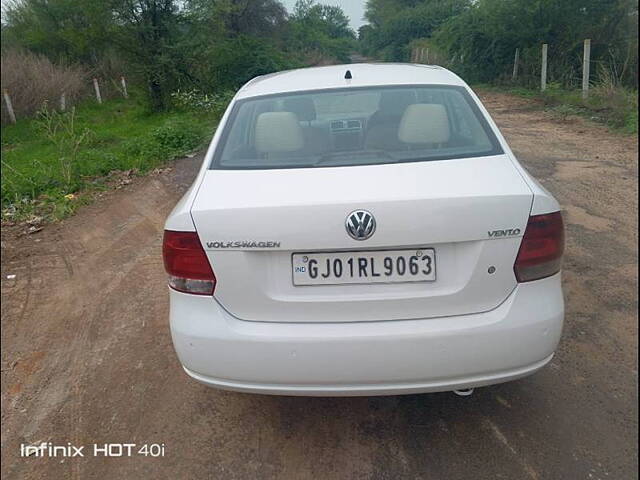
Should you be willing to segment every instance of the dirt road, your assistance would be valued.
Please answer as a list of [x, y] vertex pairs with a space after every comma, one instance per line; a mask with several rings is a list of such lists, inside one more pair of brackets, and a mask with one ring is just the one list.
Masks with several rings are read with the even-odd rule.
[[[567, 313], [563, 339], [553, 363], [538, 374], [520, 381], [477, 390], [471, 398], [459, 398], [450, 393], [372, 398], [284, 398], [221, 392], [196, 384], [183, 374], [172, 349], [168, 326], [168, 304], [160, 253], [163, 219], [196, 173], [199, 158], [179, 160], [170, 172], [143, 178], [79, 211], [74, 217], [35, 234], [16, 237], [16, 229], [4, 229], [2, 249], [2, 478], [130, 479], [288, 478], [305, 479], [346, 478], [503, 479], [636, 479], [637, 383], [637, 141], [575, 118], [562, 122], [535, 108], [531, 101], [488, 92], [482, 97], [524, 165], [556, 195], [566, 211], [568, 242], [564, 275]], [[109, 443], [164, 443], [164, 457], [106, 458], [90, 456], [91, 445]], [[20, 444], [45, 443], [87, 445], [84, 458], [20, 458]]]

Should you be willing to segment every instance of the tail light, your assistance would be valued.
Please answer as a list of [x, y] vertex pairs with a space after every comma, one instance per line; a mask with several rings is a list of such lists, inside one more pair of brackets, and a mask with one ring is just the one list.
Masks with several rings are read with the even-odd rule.
[[541, 279], [552, 275], [560, 271], [564, 249], [564, 227], [561, 212], [530, 216], [514, 267], [514, 271], [518, 282], [526, 282]]
[[181, 232], [165, 230], [163, 240], [163, 256], [165, 269], [169, 276], [169, 286], [175, 290], [191, 294], [212, 295], [216, 284], [216, 279], [196, 232]]

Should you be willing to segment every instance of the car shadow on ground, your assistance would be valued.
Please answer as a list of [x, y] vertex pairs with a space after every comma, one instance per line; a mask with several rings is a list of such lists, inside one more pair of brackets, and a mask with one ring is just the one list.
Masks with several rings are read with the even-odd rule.
[[[350, 472], [355, 476], [370, 468], [366, 475], [375, 478], [398, 478], [416, 472], [430, 473], [435, 478], [473, 478], [478, 471], [484, 472], [482, 478], [536, 478], [536, 470], [526, 458], [536, 444], [530, 437], [532, 415], [541, 417], [537, 427], [547, 431], [542, 433], [553, 442], [557, 425], [544, 416], [548, 405], [545, 399], [553, 396], [535, 381], [539, 374], [521, 380], [476, 389], [472, 396], [461, 397], [449, 392], [391, 396], [359, 397], [307, 397], [259, 395], [219, 391], [200, 385], [198, 396], [208, 408], [218, 409], [225, 404], [233, 405], [237, 416], [229, 419], [229, 429], [237, 429], [239, 419], [259, 439], [257, 456], [262, 459], [263, 467], [286, 453], [286, 461], [305, 466], [303, 471], [324, 471], [332, 465], [336, 472]], [[362, 469], [357, 469], [358, 462], [362, 462]], [[489, 465], [487, 459], [496, 462]], [[453, 460], [459, 465], [451, 466]]]

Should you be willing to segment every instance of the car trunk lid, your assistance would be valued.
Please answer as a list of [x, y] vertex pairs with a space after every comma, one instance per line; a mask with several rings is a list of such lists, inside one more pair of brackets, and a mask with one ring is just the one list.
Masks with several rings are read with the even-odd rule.
[[[506, 155], [439, 161], [344, 167], [259, 170], [210, 170], [206, 172], [192, 208], [192, 218], [217, 278], [215, 298], [229, 312], [243, 320], [281, 322], [337, 322], [415, 319], [468, 314], [490, 310], [499, 305], [516, 286], [513, 265], [531, 208], [532, 192]], [[294, 286], [292, 279], [292, 256], [297, 253], [427, 248], [435, 250], [437, 279], [430, 282]], [[374, 215], [377, 225], [375, 233], [366, 241], [356, 241], [346, 233], [345, 218], [355, 209], [365, 209]]]

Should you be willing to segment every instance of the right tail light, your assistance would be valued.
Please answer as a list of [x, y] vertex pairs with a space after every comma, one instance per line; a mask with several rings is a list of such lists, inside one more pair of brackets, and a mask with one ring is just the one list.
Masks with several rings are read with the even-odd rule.
[[518, 282], [527, 282], [551, 276], [560, 271], [564, 249], [564, 227], [561, 212], [554, 213], [530, 216], [522, 241], [514, 267], [514, 271]]

